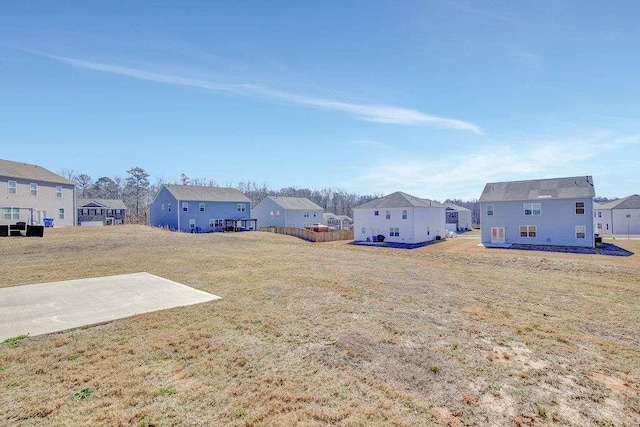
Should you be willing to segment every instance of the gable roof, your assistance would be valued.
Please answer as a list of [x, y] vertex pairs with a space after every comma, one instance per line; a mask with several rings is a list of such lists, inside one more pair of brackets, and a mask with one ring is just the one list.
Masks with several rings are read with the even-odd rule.
[[323, 219], [327, 220], [328, 219], [333, 219], [338, 220], [338, 216], [333, 213], [329, 212], [325, 212], [321, 215], [323, 215]]
[[237, 189], [233, 188], [221, 187], [199, 186], [185, 185], [167, 184], [163, 186], [179, 201], [218, 202], [242, 202], [249, 203], [252, 201]]
[[355, 209], [395, 208], [402, 207], [439, 207], [441, 208], [445, 206], [433, 200], [420, 198], [401, 192], [397, 192], [372, 200], [354, 208]]
[[324, 209], [313, 202], [306, 198], [300, 197], [293, 197], [271, 196], [266, 196], [284, 209], [289, 210], [322, 210]]
[[102, 206], [108, 209], [127, 209], [123, 201], [119, 199], [97, 199], [77, 199], [77, 208], [81, 208], [93, 202]]
[[630, 196], [610, 202], [598, 205], [597, 209], [606, 209], [604, 210], [611, 209], [640, 209], [640, 195], [635, 194]]
[[465, 211], [471, 211], [470, 209], [451, 203], [444, 203], [444, 206], [448, 209], [449, 209], [462, 212]]
[[595, 194], [592, 177], [590, 176], [580, 176], [578, 177], [572, 177], [519, 181], [491, 183], [487, 183], [480, 198], [479, 202], [496, 202], [553, 199], [594, 198]]
[[16, 162], [8, 160], [0, 159], [0, 175], [5, 177], [53, 183], [71, 185], [75, 185], [75, 183], [40, 166], [31, 164]]

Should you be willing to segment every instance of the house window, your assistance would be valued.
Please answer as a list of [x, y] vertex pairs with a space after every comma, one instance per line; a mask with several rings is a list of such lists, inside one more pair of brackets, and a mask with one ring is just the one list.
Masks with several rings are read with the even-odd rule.
[[189, 222], [189, 227], [192, 229], [196, 228], [195, 227], [195, 219], [190, 219]]
[[214, 228], [216, 225], [216, 220], [214, 219], [209, 219], [209, 226], [210, 228]]
[[524, 214], [526, 216], [539, 216], [541, 213], [541, 203], [525, 203], [523, 204]]
[[60, 208], [59, 211], [59, 219], [64, 219], [65, 217], [65, 212], [64, 208]]
[[386, 213], [386, 217], [387, 221], [389, 219], [391, 219], [391, 211], [387, 210]]
[[399, 236], [399, 228], [397, 227], [395, 227], [390, 228], [390, 236]]
[[280, 215], [280, 211], [278, 211], [280, 210], [276, 211], [276, 217], [279, 217]]
[[602, 230], [602, 223], [597, 223], [597, 228], [598, 230]]
[[361, 234], [366, 234], [366, 227], [362, 227], [361, 232]]
[[56, 197], [61, 198], [62, 196], [62, 186], [56, 186]]
[[12, 180], [9, 180], [8, 183], [8, 190], [9, 194], [16, 194], [17, 192], [17, 182]]
[[575, 212], [577, 215], [581, 215], [585, 214], [585, 203], [583, 202], [576, 202], [575, 205]]
[[224, 221], [222, 220], [215, 220], [215, 224], [213, 224], [217, 227], [221, 227], [224, 226]]
[[379, 211], [375, 210], [377, 211], [374, 211], [374, 216], [379, 216]]
[[37, 196], [38, 191], [38, 187], [37, 183], [31, 183], [30, 186], [30, 194], [33, 196]]
[[204, 212], [205, 210], [205, 203], [199, 203], [199, 210], [200, 212]]
[[6, 207], [4, 208], [3, 209], [3, 219], [8, 220], [18, 220], [19, 218], [19, 213], [20, 209], [17, 207]]
[[168, 203], [167, 206], [168, 212], [171, 212], [172, 210], [172, 208], [171, 203]]
[[270, 211], [270, 216], [274, 217], [272, 216], [274, 216], [274, 212], [272, 211]]
[[87, 208], [83, 208], [82, 211], [82, 215], [88, 215], [89, 210]]
[[486, 206], [486, 215], [489, 216], [493, 216], [494, 214], [494, 204], [489, 204], [487, 205]]
[[402, 219], [407, 219], [408, 215], [408, 214], [407, 210], [403, 210], [402, 213]]
[[314, 210], [313, 215], [315, 218], [317, 213], [315, 211]]
[[576, 238], [579, 239], [585, 239], [586, 237], [586, 226], [582, 225], [578, 225], [580, 226], [575, 226], [575, 230]]
[[537, 226], [533, 225], [521, 225], [520, 228], [520, 237], [525, 238], [533, 238], [537, 237]]
[[184, 212], [188, 212], [188, 202], [183, 202], [182, 205], [182, 211]]
[[306, 211], [303, 213], [303, 217], [307, 218], [309, 217], [309, 213], [310, 212]]
[[246, 207], [244, 203], [238, 203], [237, 206], [237, 211], [240, 212], [244, 212], [246, 211]]
[[165, 205], [163, 202], [161, 205], [161, 210], [165, 210]]
[[115, 215], [120, 215], [122, 214], [122, 210], [120, 209], [116, 209], [115, 211]]
[[597, 214], [597, 215], [600, 219], [602, 216], [602, 212], [599, 211]]

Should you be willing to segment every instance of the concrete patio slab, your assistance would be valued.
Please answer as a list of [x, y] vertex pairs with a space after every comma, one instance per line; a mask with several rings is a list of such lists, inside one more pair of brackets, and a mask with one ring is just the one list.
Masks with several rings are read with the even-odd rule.
[[0, 288], [0, 342], [7, 338], [25, 334], [33, 336], [101, 323], [143, 313], [216, 300], [221, 297], [144, 272], [131, 274]]

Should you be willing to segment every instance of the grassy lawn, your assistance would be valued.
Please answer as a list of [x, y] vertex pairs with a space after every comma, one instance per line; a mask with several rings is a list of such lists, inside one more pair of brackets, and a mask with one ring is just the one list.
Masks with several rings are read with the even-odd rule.
[[[354, 246], [343, 242], [312, 244], [287, 236], [259, 232], [197, 235], [180, 234], [139, 226], [47, 229], [44, 238], [7, 238], [0, 240], [1, 287], [145, 271], [224, 297], [219, 301], [141, 315], [93, 327], [0, 343], [0, 425], [310, 425], [341, 424], [446, 425], [493, 424], [640, 425], [640, 254], [625, 258], [478, 248], [478, 240], [458, 238], [412, 251]], [[615, 240], [616, 244], [639, 254], [640, 241]]]

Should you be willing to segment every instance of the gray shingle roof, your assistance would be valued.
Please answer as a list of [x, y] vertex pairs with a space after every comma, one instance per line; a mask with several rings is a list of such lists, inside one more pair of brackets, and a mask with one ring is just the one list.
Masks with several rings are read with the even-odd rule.
[[298, 197], [269, 196], [267, 196], [284, 209], [289, 210], [322, 210], [324, 209], [306, 198]]
[[53, 183], [71, 185], [75, 185], [75, 183], [40, 166], [31, 164], [16, 162], [8, 160], [0, 159], [0, 176], [11, 178]]
[[610, 202], [598, 205], [597, 209], [602, 209], [606, 210], [611, 209], [640, 209], [640, 195], [635, 194], [630, 196]]
[[401, 192], [396, 192], [373, 200], [356, 207], [353, 209], [364, 209], [410, 207], [445, 207], [441, 203], [427, 199], [423, 199]]
[[595, 193], [592, 176], [580, 176], [573, 177], [518, 181], [491, 183], [487, 183], [480, 198], [480, 202], [522, 201], [527, 200], [558, 199], [591, 198], [595, 197]]
[[462, 212], [463, 211], [471, 211], [470, 209], [451, 203], [444, 203], [445, 207], [449, 208], [453, 210]]
[[205, 202], [209, 201], [216, 202], [239, 202], [250, 203], [251, 200], [235, 188], [202, 186], [180, 185], [170, 184], [172, 185], [163, 185], [178, 201], [200, 201]]
[[77, 208], [81, 208], [84, 206], [93, 202], [104, 206], [108, 209], [127, 209], [123, 201], [119, 199], [93, 199], [77, 199]]

